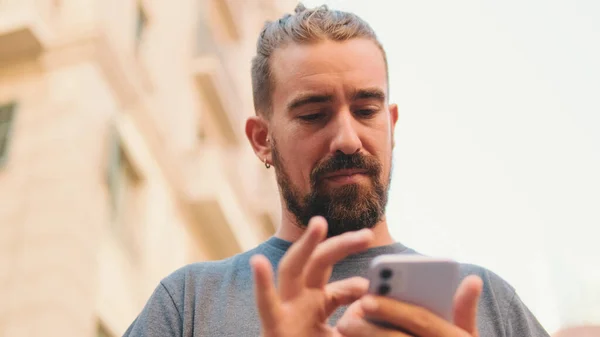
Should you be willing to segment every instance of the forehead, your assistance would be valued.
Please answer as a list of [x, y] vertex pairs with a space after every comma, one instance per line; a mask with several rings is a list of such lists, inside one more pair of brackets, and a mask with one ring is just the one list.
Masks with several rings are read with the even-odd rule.
[[312, 44], [297, 44], [293, 43], [275, 51], [271, 60], [271, 66], [274, 83], [273, 98], [274, 109], [279, 104], [284, 104], [296, 94], [300, 92], [327, 92], [331, 94], [348, 91], [364, 88], [380, 88], [383, 92], [387, 92], [387, 77], [386, 68], [382, 52], [374, 42], [367, 39], [353, 39], [341, 42], [327, 40]]

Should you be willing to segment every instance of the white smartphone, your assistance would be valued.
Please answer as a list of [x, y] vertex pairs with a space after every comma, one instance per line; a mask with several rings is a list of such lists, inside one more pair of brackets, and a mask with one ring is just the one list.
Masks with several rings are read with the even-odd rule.
[[[434, 258], [417, 255], [390, 254], [376, 257], [371, 263], [368, 273], [369, 284], [369, 293], [379, 296], [384, 296], [422, 307], [450, 322], [453, 320], [453, 298], [458, 286], [460, 276], [459, 263], [449, 259]], [[397, 328], [383, 322], [373, 322], [391, 328]]]

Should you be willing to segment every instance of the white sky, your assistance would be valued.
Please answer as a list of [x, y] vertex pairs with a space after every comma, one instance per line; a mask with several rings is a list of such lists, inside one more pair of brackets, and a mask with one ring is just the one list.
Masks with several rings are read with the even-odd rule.
[[336, 8], [353, 11], [368, 21], [378, 34], [388, 53], [392, 100], [400, 105], [400, 118], [396, 130], [395, 168], [388, 209], [388, 217], [395, 238], [425, 254], [447, 256], [485, 266], [509, 281], [547, 329], [552, 333], [561, 325], [589, 322], [600, 323], [600, 247], [594, 244], [599, 242], [600, 206], [600, 1], [591, 0], [431, 1], [352, 0], [308, 1], [303, 2], [309, 7], [324, 3]]

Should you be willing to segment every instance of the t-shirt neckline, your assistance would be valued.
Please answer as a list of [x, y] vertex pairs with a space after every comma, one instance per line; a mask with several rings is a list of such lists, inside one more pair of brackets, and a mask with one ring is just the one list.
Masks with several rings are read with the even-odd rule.
[[[396, 242], [391, 244], [382, 246], [373, 247], [366, 250], [362, 252], [357, 253], [347, 257], [344, 261], [349, 260], [356, 260], [371, 259], [377, 256], [384, 254], [391, 254], [406, 253], [410, 249], [399, 242]], [[272, 236], [261, 245], [270, 250], [278, 252], [280, 258], [285, 254], [292, 244], [292, 242], [273, 236]]]

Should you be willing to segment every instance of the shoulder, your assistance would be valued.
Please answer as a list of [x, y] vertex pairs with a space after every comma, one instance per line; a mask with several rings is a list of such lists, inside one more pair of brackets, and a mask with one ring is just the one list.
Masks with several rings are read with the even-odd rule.
[[[210, 303], [224, 297], [216, 295], [227, 291], [227, 287], [241, 281], [247, 281], [248, 277], [239, 277], [240, 274], [251, 275], [249, 265], [247, 261], [252, 254], [253, 250], [221, 260], [194, 263], [183, 266], [162, 279], [156, 287], [142, 311], [128, 329], [124, 336], [181, 336], [189, 327], [194, 325], [194, 317], [195, 308], [211, 308]], [[207, 310], [204, 314], [211, 314]]]
[[483, 297], [491, 297], [500, 307], [505, 308], [510, 306], [516, 293], [514, 287], [503, 278], [494, 272], [481, 266], [473, 264], [461, 264], [461, 277], [464, 278], [470, 275], [475, 275], [480, 277], [483, 282]]
[[520, 298], [513, 286], [499, 275], [485, 268], [476, 265], [468, 264], [462, 264], [461, 269], [463, 278], [469, 275], [478, 275], [483, 281], [483, 291], [479, 302], [479, 306], [478, 310], [480, 318], [479, 325], [482, 332], [481, 336], [491, 336], [495, 330], [496, 335], [548, 337], [548, 334], [535, 316]]
[[484, 267], [478, 265], [465, 263], [461, 263], [460, 267], [461, 275], [463, 278], [469, 275], [477, 275], [484, 281], [484, 285], [488, 285], [492, 287], [496, 290], [510, 293], [514, 293], [514, 288], [504, 279], [500, 276], [494, 272]]
[[240, 275], [244, 278], [251, 277], [251, 271], [249, 263], [250, 258], [254, 253], [254, 249], [222, 260], [208, 261], [193, 263], [184, 266], [176, 270], [160, 281], [161, 286], [167, 291], [177, 305], [181, 305], [185, 299], [195, 294], [207, 293], [214, 292], [217, 288], [235, 281]]
[[478, 304], [478, 327], [484, 336], [504, 336], [507, 330], [506, 326], [509, 319], [509, 311], [511, 307], [511, 303], [514, 299], [515, 295], [515, 290], [510, 284], [497, 274], [484, 267], [472, 264], [461, 264], [461, 270], [462, 278], [472, 275], [479, 276], [483, 282], [483, 288]]
[[240, 255], [237, 255], [221, 260], [197, 262], [186, 265], [176, 270], [170, 274], [161, 281], [167, 287], [183, 283], [192, 282], [200, 279], [204, 280], [219, 276], [224, 271], [231, 269]]
[[[510, 307], [515, 298], [516, 294], [515, 288], [504, 279], [496, 273], [482, 266], [469, 263], [460, 263], [460, 277], [461, 281], [469, 275], [475, 275], [481, 278], [483, 285], [482, 300], [484, 301], [489, 300], [495, 302], [495, 305], [504, 308]], [[409, 248], [404, 251], [408, 254], [414, 254], [427, 256]]]

